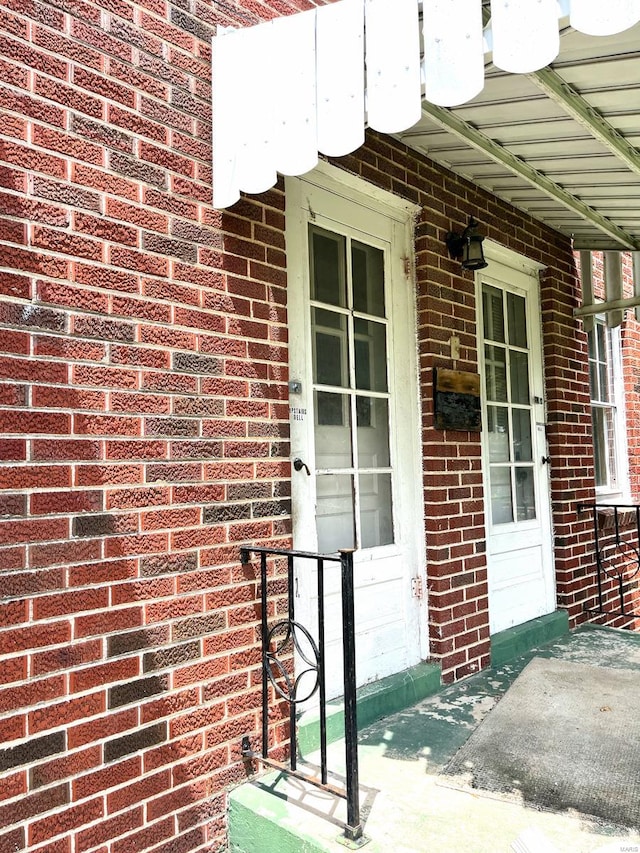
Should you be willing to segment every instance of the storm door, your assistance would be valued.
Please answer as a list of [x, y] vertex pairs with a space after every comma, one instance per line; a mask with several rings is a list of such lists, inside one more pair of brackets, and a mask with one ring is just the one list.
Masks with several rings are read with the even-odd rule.
[[[424, 564], [414, 306], [412, 281], [403, 254], [410, 247], [410, 223], [405, 209], [387, 215], [367, 197], [340, 195], [308, 181], [287, 180], [288, 300], [291, 361], [290, 395], [292, 460], [300, 460], [291, 472], [295, 549], [331, 553], [344, 548], [355, 548], [357, 680], [360, 685], [404, 669], [421, 660], [421, 622]], [[325, 632], [330, 650], [330, 694], [341, 694], [341, 635], [337, 569], [328, 586]], [[317, 629], [315, 573], [301, 562], [296, 568], [296, 611]]]
[[483, 461], [484, 465], [490, 623], [493, 633], [553, 611], [555, 596], [550, 516], [549, 460], [546, 442], [544, 392], [537, 276], [534, 270], [526, 271], [493, 261], [479, 275], [479, 295], [481, 342], [480, 350], [484, 384], [483, 405]]

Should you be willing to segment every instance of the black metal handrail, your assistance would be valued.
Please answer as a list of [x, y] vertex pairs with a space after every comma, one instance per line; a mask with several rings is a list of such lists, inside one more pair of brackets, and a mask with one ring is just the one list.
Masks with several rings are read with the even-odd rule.
[[[290, 550], [246, 546], [241, 548], [241, 562], [248, 564], [252, 554], [260, 556], [262, 662], [262, 748], [260, 753], [252, 749], [249, 735], [242, 738], [242, 756], [250, 760], [257, 760], [346, 799], [347, 819], [344, 825], [345, 835], [351, 842], [362, 838], [363, 829], [360, 818], [357, 738], [353, 549], [342, 549], [338, 555], [326, 555]], [[327, 755], [325, 654], [324, 625], [324, 563], [340, 563], [342, 603], [345, 750], [346, 777], [344, 789], [329, 783]], [[296, 719], [299, 705], [309, 700], [317, 691], [319, 695], [320, 733], [320, 778], [298, 771]], [[317, 563], [318, 639], [317, 644], [308, 629], [296, 621], [294, 595], [294, 563], [296, 559], [313, 560]], [[290, 723], [290, 755], [288, 764], [269, 758], [269, 683], [280, 697], [289, 703]], [[288, 605], [287, 618], [278, 620], [269, 628], [267, 610], [267, 559], [272, 556], [287, 557]], [[294, 680], [277, 656], [290, 640], [306, 667]], [[315, 671], [315, 685], [306, 695], [298, 696], [301, 677]], [[315, 661], [304, 653], [298, 639], [298, 633], [304, 637], [312, 650]], [[284, 638], [279, 642], [274, 640], [283, 630]]]
[[[625, 593], [630, 591], [631, 581], [640, 573], [640, 506], [635, 504], [612, 504], [582, 503], [578, 506], [578, 513], [592, 512], [597, 573], [598, 604], [597, 613], [612, 617], [631, 619], [640, 616], [640, 612], [634, 607], [630, 612], [625, 603]], [[608, 580], [612, 580], [617, 588], [618, 610], [610, 610], [611, 597], [610, 590], [605, 589]]]

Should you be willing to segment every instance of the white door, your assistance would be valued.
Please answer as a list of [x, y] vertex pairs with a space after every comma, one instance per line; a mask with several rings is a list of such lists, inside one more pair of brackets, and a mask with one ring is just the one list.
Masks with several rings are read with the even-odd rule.
[[[406, 206], [386, 205], [385, 200], [333, 181], [329, 166], [300, 179], [287, 180], [288, 309], [290, 344], [290, 395], [292, 459], [300, 459], [307, 467], [292, 469], [293, 529], [295, 549], [329, 554], [343, 548], [355, 548], [356, 671], [358, 686], [405, 669], [427, 656], [421, 645], [421, 621], [426, 626], [425, 601], [413, 593], [423, 590], [425, 569], [414, 294], [409, 259], [412, 234], [410, 212]], [[328, 697], [342, 695], [342, 647], [338, 567], [327, 569], [324, 627], [328, 661]], [[312, 563], [298, 560], [295, 569], [296, 618], [317, 636], [317, 582]]]
[[549, 461], [546, 441], [544, 387], [537, 269], [523, 265], [511, 266], [506, 258], [490, 260], [489, 266], [478, 274], [479, 348], [483, 379], [483, 466], [485, 485], [490, 628], [494, 633], [553, 611], [555, 607], [555, 589], [549, 484]]

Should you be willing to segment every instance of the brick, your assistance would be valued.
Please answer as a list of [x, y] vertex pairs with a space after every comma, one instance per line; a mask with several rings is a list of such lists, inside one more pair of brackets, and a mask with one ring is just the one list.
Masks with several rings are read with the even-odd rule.
[[[79, 439], [34, 439], [32, 443], [32, 458], [36, 461], [40, 460], [45, 461], [80, 461], [101, 458], [102, 448], [99, 442]], [[58, 469], [47, 466], [40, 469], [34, 468], [34, 476], [41, 470], [43, 475], [40, 481], [32, 485], [47, 485], [46, 476], [57, 470], [63, 473], [66, 469]], [[49, 481], [48, 485], [54, 486], [70, 486], [70, 480], [66, 479], [62, 482], [53, 482]]]
[[24, 743], [9, 748], [0, 748], [0, 772], [5, 772], [16, 767], [22, 766], [65, 751], [66, 747], [66, 738], [64, 732], [57, 732], [37, 738], [32, 738]]
[[10, 272], [0, 271], [0, 294], [16, 298], [25, 299], [30, 298], [31, 289], [30, 280], [28, 277]]
[[109, 740], [104, 745], [104, 758], [105, 762], [115, 761], [125, 756], [164, 742], [167, 738], [167, 725], [165, 721], [141, 729], [133, 733]]
[[140, 572], [142, 576], [155, 576], [170, 573], [177, 573], [182, 574], [196, 570], [198, 563], [198, 559], [196, 553], [184, 553], [180, 554], [167, 554], [159, 556], [152, 556], [144, 557], [140, 562]]
[[74, 307], [83, 310], [105, 311], [108, 305], [108, 300], [105, 295], [85, 288], [80, 288], [57, 282], [38, 280], [37, 285], [37, 297], [42, 302], [58, 305], [66, 309]]
[[151, 677], [129, 681], [124, 684], [115, 686], [109, 689], [107, 703], [109, 708], [111, 709], [134, 703], [138, 703], [145, 699], [160, 693], [165, 692], [168, 688], [168, 677], [164, 676], [151, 676]]
[[5, 826], [22, 822], [67, 803], [70, 801], [70, 790], [68, 784], [62, 784], [46, 790], [33, 793], [5, 806], [0, 806], [0, 825]]
[[222, 364], [221, 360], [213, 356], [201, 355], [194, 353], [175, 353], [173, 356], [173, 366], [175, 370], [198, 374], [218, 374], [222, 372]]
[[143, 671], [148, 672], [166, 668], [173, 668], [182, 663], [199, 658], [201, 655], [201, 650], [200, 643], [196, 641], [162, 648], [157, 650], [143, 653]]
[[44, 520], [20, 520], [0, 521], [0, 544], [10, 544], [22, 542], [29, 542], [34, 540], [63, 539], [68, 536], [68, 523], [66, 519], [48, 519]]
[[99, 193], [84, 189], [69, 183], [60, 182], [36, 176], [33, 179], [33, 192], [36, 197], [44, 198], [64, 204], [79, 208], [91, 210], [101, 210], [101, 199]]

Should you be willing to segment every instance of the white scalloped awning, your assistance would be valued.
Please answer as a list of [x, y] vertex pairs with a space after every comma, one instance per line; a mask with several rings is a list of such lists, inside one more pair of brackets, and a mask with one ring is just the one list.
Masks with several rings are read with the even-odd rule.
[[559, 19], [568, 16], [571, 26], [584, 34], [605, 36], [621, 32], [640, 21], [640, 0], [492, 0], [490, 25], [483, 29], [482, 0], [338, 0], [322, 7], [241, 29], [221, 29], [212, 42], [214, 207], [225, 208], [237, 201], [241, 191], [260, 194], [275, 184], [278, 174], [302, 175], [316, 166], [319, 152], [328, 156], [344, 156], [363, 144], [365, 126], [384, 133], [401, 133], [420, 120], [422, 97], [439, 106], [451, 107], [468, 102], [484, 89], [485, 53], [491, 52], [494, 65], [508, 72], [531, 73], [551, 63], [559, 51]]

